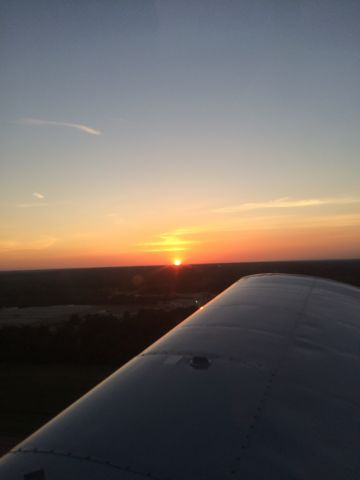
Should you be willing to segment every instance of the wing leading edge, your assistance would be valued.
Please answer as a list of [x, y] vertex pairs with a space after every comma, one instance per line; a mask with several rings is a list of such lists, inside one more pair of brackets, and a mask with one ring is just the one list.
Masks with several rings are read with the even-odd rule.
[[360, 440], [360, 289], [335, 282], [304, 276], [265, 274], [243, 278], [127, 364], [15, 448], [0, 461], [0, 478], [12, 480], [114, 479], [131, 480], [144, 478], [157, 479], [274, 479], [360, 478], [360, 457], [357, 450]]

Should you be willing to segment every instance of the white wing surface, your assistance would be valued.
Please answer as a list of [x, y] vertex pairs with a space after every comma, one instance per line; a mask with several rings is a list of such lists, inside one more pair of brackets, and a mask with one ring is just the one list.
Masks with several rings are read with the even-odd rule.
[[303, 276], [265, 274], [243, 278], [123, 367], [61, 414], [15, 448], [0, 461], [0, 478], [6, 480], [97, 480], [101, 479], [140, 480], [144, 478], [164, 480], [287, 479], [360, 479], [360, 290], [337, 282]]

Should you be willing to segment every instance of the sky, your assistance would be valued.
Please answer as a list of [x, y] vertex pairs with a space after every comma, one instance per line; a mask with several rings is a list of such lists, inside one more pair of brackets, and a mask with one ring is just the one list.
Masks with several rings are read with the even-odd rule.
[[17, 0], [0, 4], [0, 269], [17, 269], [168, 264], [176, 258], [192, 263], [343, 258], [360, 257], [360, 2], [344, 0], [101, 0]]

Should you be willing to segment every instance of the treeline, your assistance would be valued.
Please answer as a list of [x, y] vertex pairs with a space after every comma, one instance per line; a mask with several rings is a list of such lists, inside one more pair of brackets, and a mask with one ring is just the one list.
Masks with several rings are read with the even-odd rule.
[[126, 267], [106, 268], [5, 272], [0, 272], [0, 307], [48, 306], [53, 305], [76, 304], [100, 305], [134, 303], [151, 303], [149, 295], [154, 295], [155, 302], [165, 298], [172, 298], [178, 294], [205, 292], [212, 294], [218, 293], [243, 276], [252, 274], [269, 272], [303, 274], [324, 277], [360, 286], [360, 260], [338, 260], [332, 261], [263, 262], [197, 265], [185, 265], [178, 269], [171, 266], [165, 267]]
[[148, 346], [195, 311], [195, 308], [178, 308], [170, 311], [154, 309], [143, 309], [134, 315], [124, 314], [121, 319], [110, 314], [91, 314], [83, 316], [73, 315], [70, 320], [60, 325], [40, 326], [10, 326], [0, 329], [0, 362], [55, 363], [88, 364], [119, 366], [129, 360]]

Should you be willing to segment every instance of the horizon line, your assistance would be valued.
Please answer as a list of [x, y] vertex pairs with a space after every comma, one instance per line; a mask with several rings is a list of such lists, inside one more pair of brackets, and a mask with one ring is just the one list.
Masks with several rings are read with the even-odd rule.
[[[225, 265], [238, 264], [283, 263], [287, 263], [291, 262], [295, 263], [308, 262], [328, 262], [351, 261], [360, 261], [360, 257], [338, 257], [334, 258], [319, 258], [314, 259], [309, 258], [301, 259], [252, 260], [238, 261], [215, 262], [183, 263], [180, 267], [180, 269], [192, 266], [211, 265]], [[128, 265], [120, 265], [104, 266], [68, 267], [30, 268], [8, 269], [0, 269], [0, 273], [37, 272], [72, 270], [86, 270], [128, 268], [163, 268], [165, 267], [174, 268], [173, 263], [166, 263], [162, 264], [156, 264], [142, 265], [138, 264]], [[263, 272], [266, 273], [278, 273], [276, 272]]]

